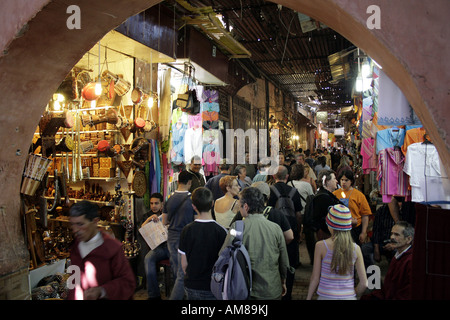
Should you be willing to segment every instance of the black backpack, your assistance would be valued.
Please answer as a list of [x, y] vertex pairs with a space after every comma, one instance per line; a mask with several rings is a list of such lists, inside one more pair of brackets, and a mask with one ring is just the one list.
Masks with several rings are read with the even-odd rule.
[[314, 231], [317, 231], [318, 229], [314, 222], [314, 208], [313, 204], [315, 196], [314, 194], [307, 196], [303, 218], [303, 225], [308, 228]]
[[294, 195], [297, 190], [296, 188], [291, 188], [291, 190], [288, 195], [289, 196], [282, 196], [278, 190], [275, 186], [271, 186], [271, 191], [276, 195], [277, 199], [275, 206], [275, 209], [277, 209], [281, 211], [287, 217], [296, 217], [295, 204], [294, 206], [293, 197]]

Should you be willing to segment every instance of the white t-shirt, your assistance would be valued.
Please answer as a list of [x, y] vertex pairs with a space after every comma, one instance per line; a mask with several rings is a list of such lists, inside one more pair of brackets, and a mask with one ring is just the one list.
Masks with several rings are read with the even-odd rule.
[[[450, 190], [448, 190], [448, 177], [441, 163], [436, 147], [431, 144], [415, 143], [408, 146], [406, 156], [404, 167], [404, 172], [410, 176], [411, 193], [412, 197], [411, 201], [416, 202], [447, 201], [450, 201]], [[444, 207], [449, 207], [448, 205]]]
[[306, 200], [308, 196], [314, 194], [313, 191], [311, 184], [309, 182], [297, 180], [293, 180], [289, 182], [288, 181], [287, 185], [292, 187], [293, 186], [297, 189], [303, 199], [301, 199], [301, 203], [303, 207], [302, 211], [301, 212], [303, 215], [306, 204], [306, 201], [302, 200], [304, 199]]

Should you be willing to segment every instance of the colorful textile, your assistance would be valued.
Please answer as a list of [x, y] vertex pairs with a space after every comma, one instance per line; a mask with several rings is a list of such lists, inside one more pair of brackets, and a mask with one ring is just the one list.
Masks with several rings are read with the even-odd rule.
[[380, 151], [387, 148], [401, 147], [403, 145], [404, 141], [405, 133], [405, 129], [393, 127], [394, 128], [386, 129], [377, 132], [376, 145], [376, 152], [378, 155]]
[[217, 121], [219, 118], [219, 113], [214, 111], [205, 111], [201, 113], [203, 122], [204, 121]]
[[218, 112], [220, 111], [219, 104], [216, 102], [202, 102], [200, 105], [200, 111], [201, 113], [205, 111], [211, 112], [216, 111], [214, 112]]
[[371, 170], [372, 171], [376, 171], [377, 169], [377, 156], [375, 150], [375, 139], [369, 138], [362, 140], [361, 150], [361, 154], [363, 158], [362, 167], [364, 175], [365, 174], [369, 174]]
[[199, 113], [196, 115], [188, 115], [188, 122], [189, 128], [200, 128], [202, 125], [202, 115], [203, 114]]
[[187, 124], [186, 124], [179, 122], [172, 125], [172, 148], [170, 151], [170, 157], [172, 162], [178, 163], [182, 163], [184, 160], [184, 148], [185, 142], [184, 142], [187, 129]]
[[219, 98], [219, 94], [217, 90], [215, 90], [205, 89], [207, 90], [203, 90], [201, 97], [201, 101], [204, 102], [218, 102]]
[[407, 202], [411, 194], [409, 190], [408, 176], [403, 172], [404, 162], [405, 158], [400, 150], [395, 150], [392, 148], [387, 148], [379, 152], [378, 159], [377, 179], [380, 184], [380, 191], [384, 203], [390, 203], [392, 196], [405, 196]]
[[[426, 130], [422, 127], [418, 128], [411, 129], [406, 131], [404, 142], [404, 143], [401, 148], [402, 151], [404, 155], [406, 155], [408, 146], [414, 143], [424, 142], [424, 138], [426, 133]], [[428, 136], [428, 140], [431, 142], [429, 138]]]
[[219, 134], [219, 130], [204, 130], [203, 135], [203, 145], [202, 149], [203, 153], [203, 159], [205, 163], [204, 171], [206, 175], [213, 174], [218, 174], [218, 166], [220, 163], [221, 158], [220, 155]]

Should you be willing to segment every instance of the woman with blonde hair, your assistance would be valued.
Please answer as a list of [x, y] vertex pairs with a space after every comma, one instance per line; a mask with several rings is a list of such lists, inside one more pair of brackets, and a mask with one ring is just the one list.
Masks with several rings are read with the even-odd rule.
[[[311, 300], [314, 293], [317, 288], [318, 300], [356, 300], [356, 296], [361, 296], [367, 288], [367, 280], [361, 248], [354, 242], [350, 233], [352, 226], [352, 217], [349, 209], [340, 203], [329, 208], [329, 211], [326, 218], [326, 223], [332, 236], [328, 239], [317, 242], [315, 250], [313, 270], [308, 291], [307, 300]], [[356, 266], [359, 282], [355, 290], [354, 281], [354, 272]]]
[[[317, 192], [317, 185], [315, 180], [316, 178], [313, 171], [307, 163], [305, 163], [304, 166], [304, 174], [302, 179], [300, 180], [302, 181], [304, 181], [309, 182], [313, 190], [313, 194]], [[311, 175], [312, 173], [314, 176], [313, 178]]]
[[220, 189], [224, 192], [224, 196], [216, 200], [214, 207], [214, 212], [215, 218], [218, 223], [224, 227], [228, 229], [232, 220], [237, 212], [239, 212], [239, 206], [237, 196], [239, 195], [240, 189], [236, 176], [229, 175], [222, 177], [219, 181], [219, 185]]

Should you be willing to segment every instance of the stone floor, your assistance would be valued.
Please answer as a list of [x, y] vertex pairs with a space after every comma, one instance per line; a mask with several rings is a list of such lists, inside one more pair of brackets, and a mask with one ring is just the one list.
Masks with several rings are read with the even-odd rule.
[[[296, 269], [294, 286], [292, 293], [292, 300], [305, 300], [307, 296], [309, 284], [310, 277], [312, 272], [312, 266], [306, 249], [305, 240], [300, 245], [300, 261], [303, 264]], [[146, 289], [141, 289], [136, 292], [134, 299], [137, 300], [147, 300], [147, 294]], [[382, 260], [378, 265], [381, 271], [381, 278], [383, 279], [385, 274], [387, 270], [388, 265], [386, 260]], [[161, 271], [160, 275], [161, 281], [160, 280], [161, 286], [162, 298], [163, 300], [167, 299], [164, 293], [165, 292], [163, 282], [163, 274]], [[317, 298], [316, 294], [313, 299]]]

